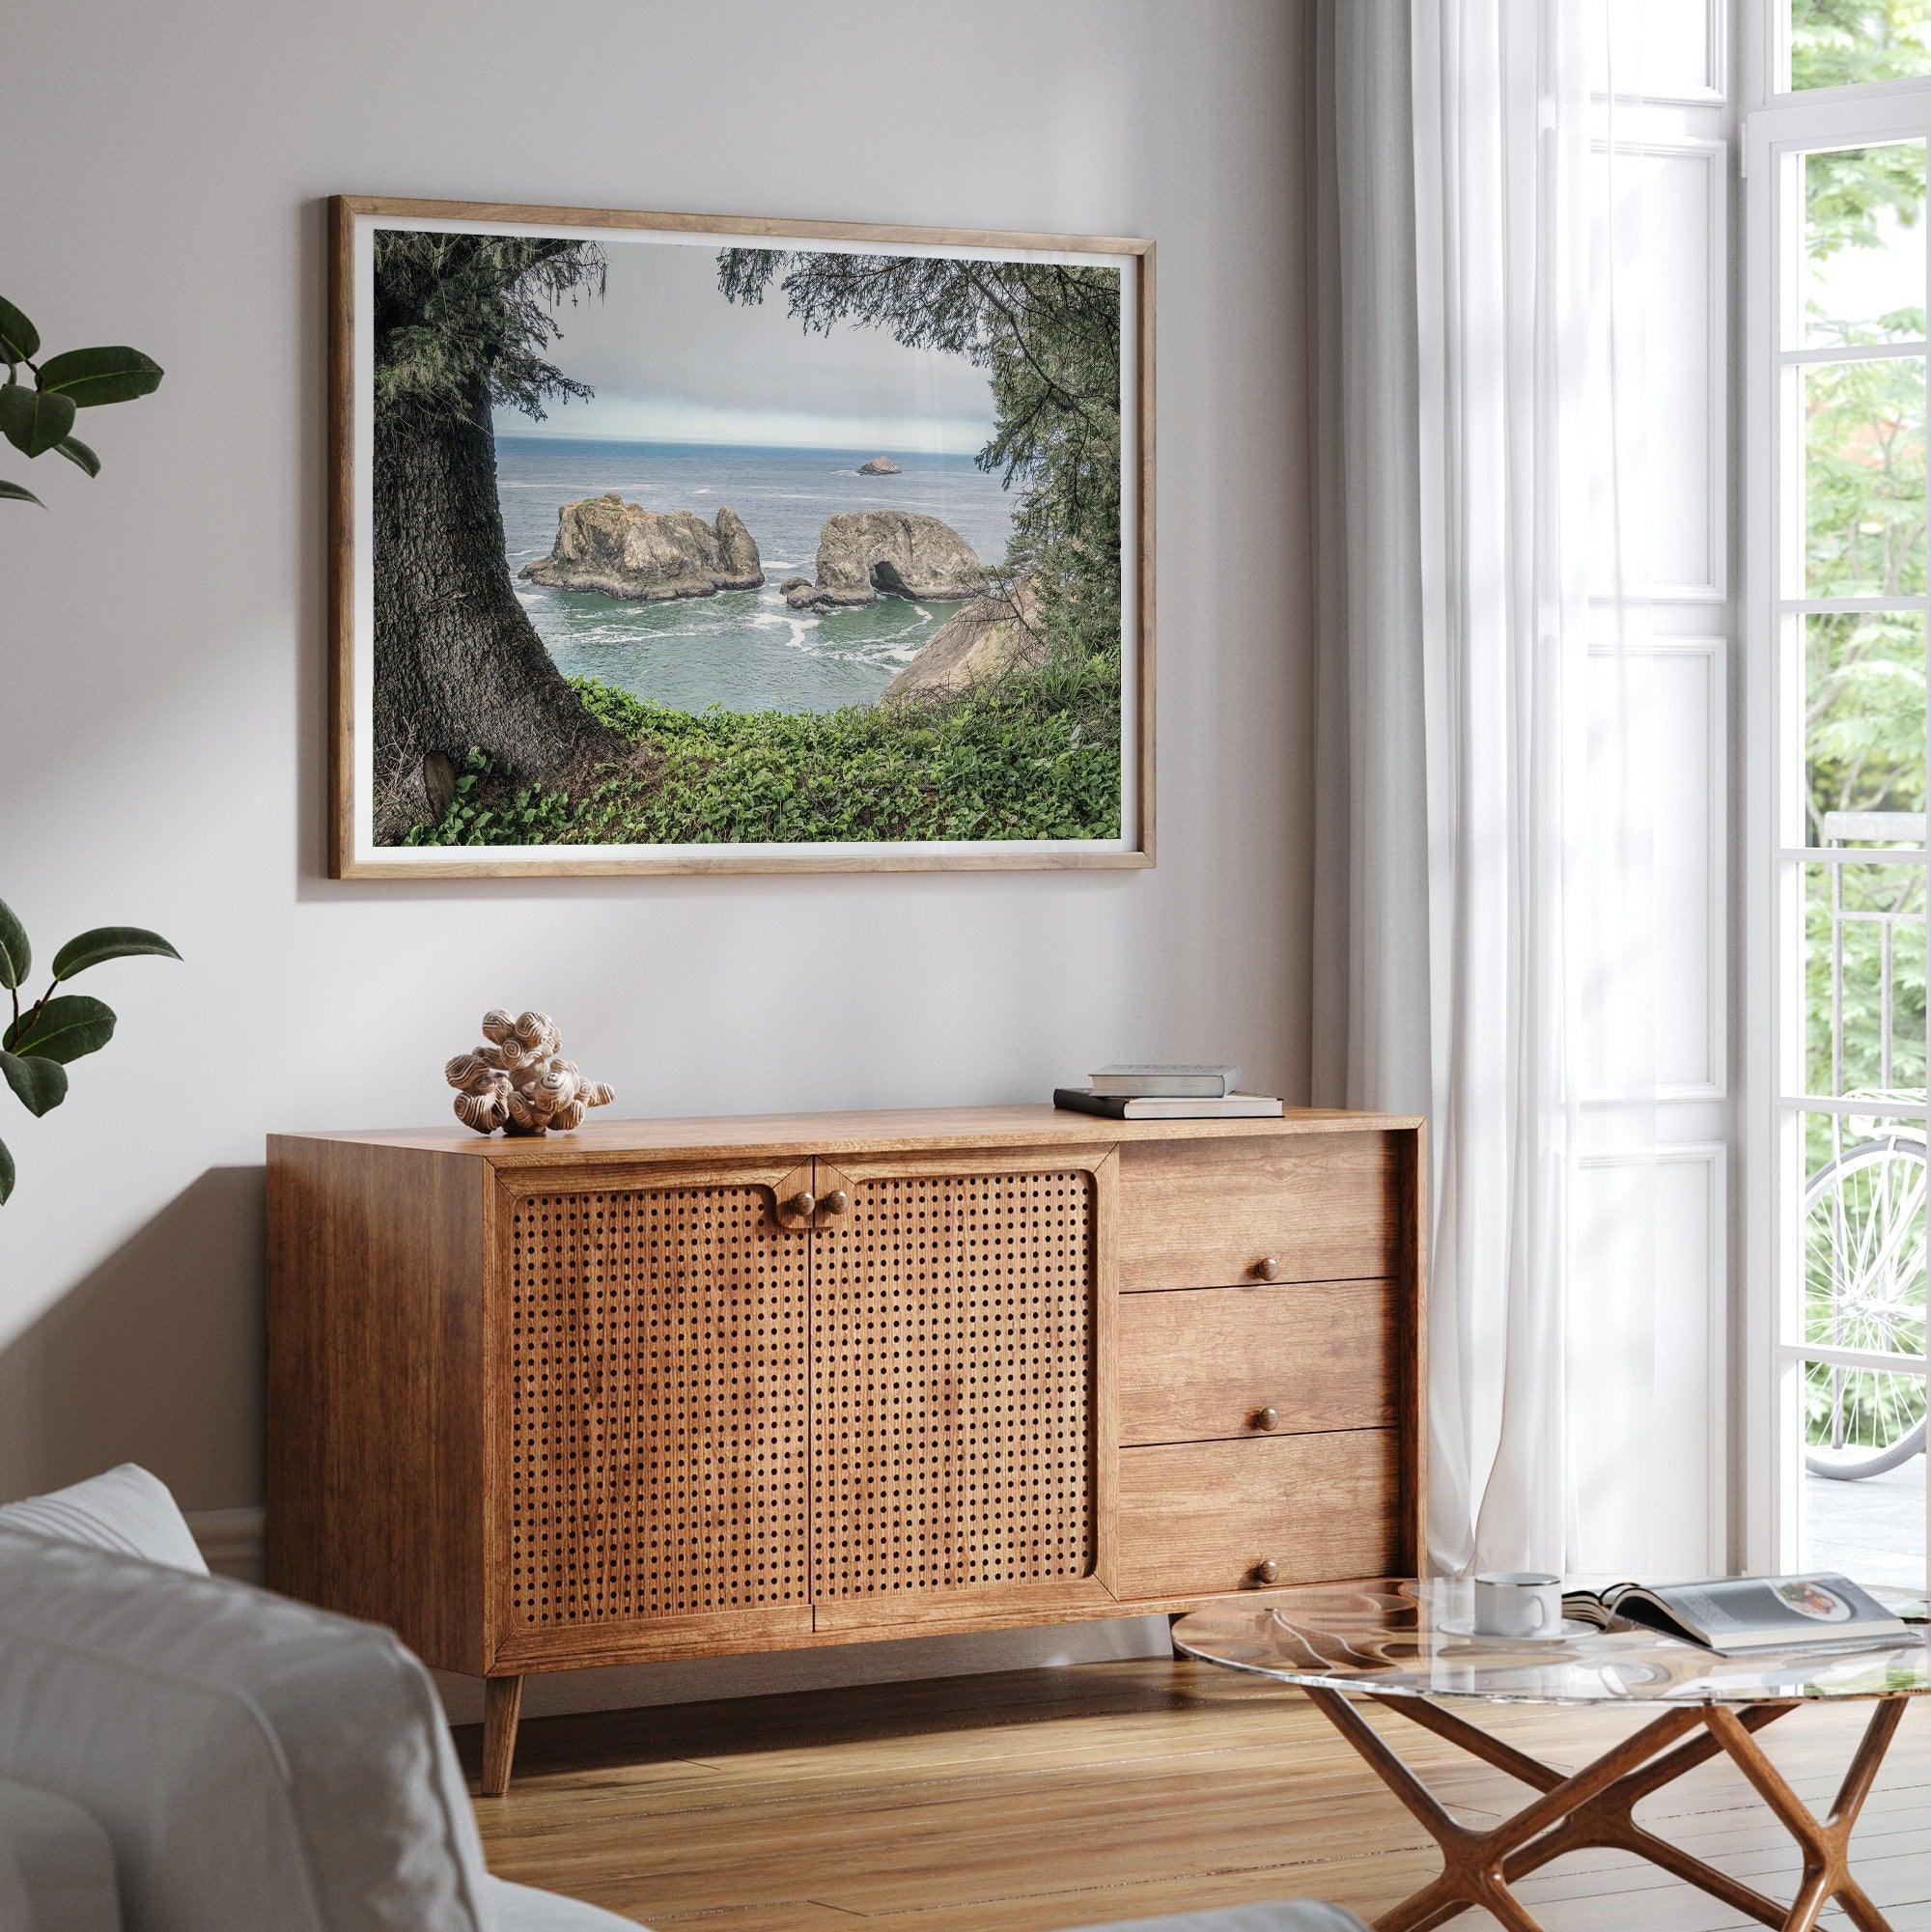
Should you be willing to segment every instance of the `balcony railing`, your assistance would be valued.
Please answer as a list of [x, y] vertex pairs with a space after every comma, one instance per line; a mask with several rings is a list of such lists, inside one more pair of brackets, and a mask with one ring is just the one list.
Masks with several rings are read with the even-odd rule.
[[[1926, 1439], [1926, 1356], [1925, 814], [1865, 811], [1829, 813], [1824, 819], [1826, 893], [1811, 902], [1807, 937], [1806, 1083], [1837, 1103], [1832, 1110], [1811, 1112], [1806, 1123], [1802, 1329], [1807, 1466], [1814, 1474], [1856, 1480], [1881, 1474], [1923, 1452]], [[1821, 1002], [1816, 976], [1820, 964], [1828, 969]]]

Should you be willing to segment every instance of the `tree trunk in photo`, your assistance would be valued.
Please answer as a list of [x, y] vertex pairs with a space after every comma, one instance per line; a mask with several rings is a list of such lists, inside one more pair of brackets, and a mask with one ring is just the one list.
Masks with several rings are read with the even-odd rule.
[[446, 806], [449, 774], [476, 745], [518, 779], [568, 790], [602, 765], [632, 756], [636, 747], [594, 718], [557, 669], [518, 600], [506, 561], [489, 394], [478, 383], [461, 414], [413, 409], [400, 424], [377, 418], [374, 448], [373, 509], [375, 560], [374, 735], [377, 839], [395, 844], [414, 824], [433, 823]]

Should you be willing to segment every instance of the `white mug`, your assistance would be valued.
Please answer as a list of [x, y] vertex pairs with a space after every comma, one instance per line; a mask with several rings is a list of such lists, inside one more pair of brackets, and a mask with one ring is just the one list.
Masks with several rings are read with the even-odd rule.
[[1472, 1628], [1481, 1635], [1510, 1638], [1545, 1638], [1558, 1635], [1562, 1623], [1561, 1578], [1546, 1573], [1485, 1573], [1474, 1578]]

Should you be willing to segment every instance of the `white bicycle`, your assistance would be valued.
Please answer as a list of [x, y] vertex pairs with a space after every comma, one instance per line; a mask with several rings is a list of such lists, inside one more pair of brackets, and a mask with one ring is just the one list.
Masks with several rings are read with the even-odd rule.
[[[1809, 1343], [1923, 1360], [1926, 1318], [1926, 1144], [1922, 1134], [1893, 1131], [1845, 1150], [1813, 1174], [1805, 1192], [1804, 1339]], [[1838, 1480], [1863, 1480], [1898, 1468], [1927, 1448], [1925, 1384], [1905, 1375], [1819, 1363], [1809, 1371], [1805, 1467], [1816, 1475]]]

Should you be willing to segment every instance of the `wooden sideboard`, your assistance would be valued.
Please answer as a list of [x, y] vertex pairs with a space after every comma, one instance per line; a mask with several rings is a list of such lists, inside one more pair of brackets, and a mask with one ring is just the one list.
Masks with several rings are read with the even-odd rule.
[[549, 1140], [396, 1133], [272, 1135], [268, 1144], [267, 1575], [278, 1590], [393, 1627], [432, 1666], [486, 1678], [485, 1791], [506, 1787], [524, 1672], [1180, 1610], [1273, 1585], [1417, 1571], [1422, 1538], [1422, 1126], [1413, 1118], [1303, 1110], [1273, 1121], [1123, 1123], [1029, 1106], [591, 1124]]

